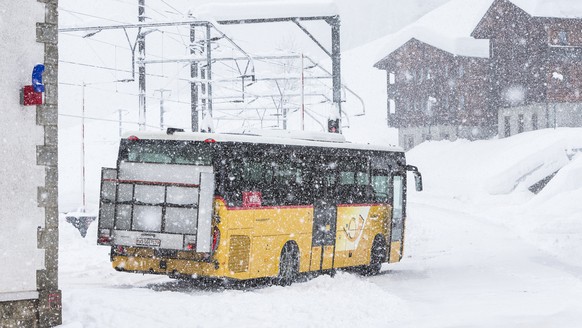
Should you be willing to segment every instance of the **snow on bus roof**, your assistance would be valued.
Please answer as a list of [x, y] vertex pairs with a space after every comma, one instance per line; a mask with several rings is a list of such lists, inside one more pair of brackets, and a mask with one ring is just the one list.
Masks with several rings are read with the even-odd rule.
[[256, 131], [244, 131], [241, 133], [212, 133], [190, 132], [177, 132], [170, 134], [160, 131], [152, 131], [126, 132], [121, 138], [127, 138], [134, 136], [140, 139], [167, 140], [182, 140], [203, 141], [211, 139], [217, 142], [235, 142], [305, 146], [354, 149], [372, 150], [402, 152], [402, 148], [392, 145], [357, 144], [346, 141], [343, 135], [338, 134], [313, 132], [295, 131], [258, 130]]
[[191, 15], [198, 18], [211, 18], [218, 21], [223, 20], [267, 19], [277, 18], [333, 16], [338, 15], [339, 11], [333, 0], [298, 0], [294, 1], [256, 2], [211, 3], [195, 7], [190, 10]]

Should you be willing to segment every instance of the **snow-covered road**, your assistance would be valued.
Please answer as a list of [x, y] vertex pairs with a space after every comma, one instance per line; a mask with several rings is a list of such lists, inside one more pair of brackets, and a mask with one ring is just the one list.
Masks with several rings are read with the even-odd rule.
[[[582, 322], [582, 269], [567, 265], [520, 238], [518, 234], [495, 219], [480, 216], [461, 202], [426, 193], [412, 195], [407, 232], [406, 256], [401, 263], [384, 266], [382, 274], [376, 277], [362, 277], [354, 274], [342, 273], [333, 278], [323, 276], [287, 287], [259, 286], [247, 290], [197, 287], [183, 282], [177, 283], [166, 278], [114, 272], [109, 266], [106, 248], [92, 246], [92, 240], [81, 240], [69, 224], [61, 228], [64, 239], [77, 246], [72, 249], [65, 244], [62, 257], [61, 280], [64, 297], [64, 320], [72, 327], [221, 327], [236, 323], [240, 326], [269, 327], [277, 326], [296, 327], [346, 327], [350, 326], [383, 327], [396, 325], [407, 327], [569, 327], [574, 322]], [[90, 250], [88, 256], [83, 254], [83, 248]]]
[[579, 299], [582, 294], [582, 268], [575, 268], [563, 263], [531, 244], [523, 240], [513, 231], [497, 221], [510, 218], [486, 218], [474, 214], [482, 211], [465, 208], [462, 203], [452, 201], [441, 206], [430, 205], [436, 198], [426, 194], [417, 196], [414, 202], [410, 204], [411, 212], [407, 234], [408, 240], [407, 256], [402, 262], [388, 268], [389, 274], [374, 278], [374, 282], [404, 302], [412, 314], [412, 321], [406, 322], [408, 327], [573, 327], [572, 322], [582, 322], [582, 304]]

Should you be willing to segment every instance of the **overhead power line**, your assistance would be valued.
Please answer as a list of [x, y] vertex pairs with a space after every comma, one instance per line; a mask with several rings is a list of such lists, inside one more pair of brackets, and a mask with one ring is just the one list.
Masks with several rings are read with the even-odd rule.
[[61, 11], [67, 12], [73, 14], [80, 15], [93, 18], [100, 19], [111, 22], [123, 24], [129, 24], [128, 22], [120, 21], [109, 18], [93, 15], [85, 13], [79, 12], [72, 10], [67, 9], [60, 6], [59, 5], [58, 10]]

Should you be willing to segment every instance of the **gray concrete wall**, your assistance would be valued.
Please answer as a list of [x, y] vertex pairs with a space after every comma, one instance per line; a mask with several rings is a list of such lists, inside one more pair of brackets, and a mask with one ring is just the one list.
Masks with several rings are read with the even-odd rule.
[[490, 138], [495, 133], [492, 133], [479, 127], [469, 126], [434, 125], [436, 126], [424, 127], [417, 127], [399, 128], [399, 146], [403, 147], [406, 151], [425, 141], [430, 140], [438, 141], [441, 140], [447, 140], [454, 141], [460, 138], [471, 140]]
[[520, 115], [523, 115], [523, 132], [535, 130], [533, 117], [537, 114], [537, 129], [560, 127], [582, 127], [582, 103], [539, 103], [525, 106], [506, 108], [499, 109], [498, 122], [498, 132], [500, 138], [506, 137], [505, 129], [506, 127], [505, 123], [506, 117], [509, 119], [509, 135], [513, 135], [520, 133], [519, 128]]

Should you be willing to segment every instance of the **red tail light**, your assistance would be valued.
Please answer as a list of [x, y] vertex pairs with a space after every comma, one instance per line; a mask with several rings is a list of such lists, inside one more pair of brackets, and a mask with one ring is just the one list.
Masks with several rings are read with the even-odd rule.
[[212, 252], [216, 251], [220, 241], [220, 230], [216, 227], [214, 227], [213, 234], [212, 248]]
[[207, 138], [209, 139], [205, 139], [204, 142], [207, 143], [216, 143], [216, 140], [211, 138]]
[[195, 250], [196, 246], [196, 244], [190, 243], [188, 244], [187, 245], [187, 249], [190, 250]]
[[116, 253], [121, 255], [125, 254], [126, 251], [124, 247], [123, 246], [119, 246], [119, 244], [116, 249]]
[[100, 236], [98, 239], [98, 244], [108, 244], [112, 241], [111, 238], [112, 237], [106, 236]]
[[127, 138], [129, 139], [127, 140], [132, 141], [138, 141], [139, 139], [137, 136], [133, 135]]

